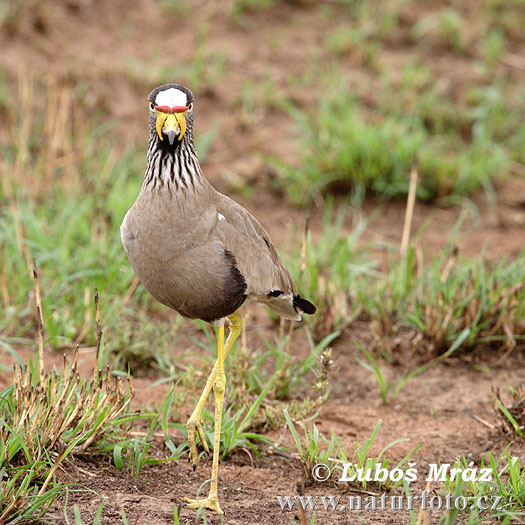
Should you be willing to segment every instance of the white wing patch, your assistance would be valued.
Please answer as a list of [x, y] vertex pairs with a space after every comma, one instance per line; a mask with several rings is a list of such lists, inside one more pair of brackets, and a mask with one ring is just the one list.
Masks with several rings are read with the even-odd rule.
[[171, 107], [178, 106], [187, 106], [187, 95], [182, 91], [175, 88], [169, 88], [169, 89], [159, 92], [156, 97], [155, 101], [155, 105], [160, 106], [167, 106]]

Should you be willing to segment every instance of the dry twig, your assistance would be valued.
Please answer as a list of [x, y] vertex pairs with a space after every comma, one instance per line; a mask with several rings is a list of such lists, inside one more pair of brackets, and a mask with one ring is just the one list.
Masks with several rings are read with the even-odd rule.
[[418, 172], [417, 163], [414, 161], [410, 176], [410, 182], [405, 217], [400, 250], [400, 254], [403, 256], [406, 252], [410, 239], [411, 225], [412, 225], [418, 179]]

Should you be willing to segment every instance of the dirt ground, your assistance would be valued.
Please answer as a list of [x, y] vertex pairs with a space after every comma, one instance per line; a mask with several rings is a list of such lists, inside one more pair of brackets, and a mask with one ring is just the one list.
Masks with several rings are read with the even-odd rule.
[[[353, 357], [355, 350], [351, 330], [334, 345], [335, 372], [333, 379], [333, 392], [315, 422], [324, 435], [330, 435], [332, 428], [351, 452], [356, 438], [361, 443], [368, 437], [379, 419], [383, 422], [371, 454], [378, 454], [382, 448], [395, 439], [409, 437], [410, 441], [397, 444], [385, 456], [398, 461], [422, 441], [423, 447], [413, 456], [418, 472], [418, 479], [411, 487], [412, 494], [417, 495], [426, 488], [424, 480], [431, 463], [452, 463], [460, 455], [472, 458], [479, 467], [479, 460], [489, 452], [498, 455], [509, 442], [497, 432], [491, 430], [474, 418], [480, 418], [492, 424], [496, 423], [492, 408], [491, 387], [496, 386], [517, 385], [522, 382], [525, 367], [521, 359], [512, 359], [500, 367], [488, 367], [490, 361], [480, 354], [469, 359], [454, 360], [414, 378], [389, 405], [382, 405], [377, 385], [369, 372], [357, 365]], [[143, 467], [139, 479], [117, 471], [109, 458], [77, 457], [75, 461], [67, 463], [58, 475], [63, 481], [76, 484], [84, 490], [70, 494], [69, 505], [78, 504], [85, 523], [93, 519], [99, 505], [104, 503], [103, 524], [121, 524], [120, 512], [124, 509], [129, 523], [156, 525], [173, 523], [173, 507], [182, 504], [183, 496], [193, 497], [210, 475], [212, 457], [204, 457], [195, 473], [185, 458], [165, 465]], [[333, 482], [305, 484], [298, 461], [293, 458], [276, 455], [266, 448], [260, 456], [249, 455], [242, 451], [236, 452], [226, 461], [221, 463], [219, 497], [225, 513], [224, 523], [235, 525], [290, 523], [290, 517], [299, 520], [298, 512], [282, 511], [277, 496], [339, 496], [342, 502], [351, 495], [381, 494], [371, 487], [368, 492], [349, 488], [343, 483], [336, 487]], [[322, 506], [317, 513], [317, 523], [338, 524], [396, 524], [409, 522], [406, 511], [326, 511]], [[137, 395], [133, 403], [136, 409], [166, 395], [170, 385], [152, 385], [152, 378], [133, 380]], [[93, 350], [85, 349], [80, 353], [79, 368], [81, 375], [90, 376], [93, 362]], [[65, 524], [63, 501], [46, 516], [57, 524]], [[283, 428], [273, 433], [271, 437], [293, 448], [290, 434]], [[63, 357], [50, 353], [47, 357], [47, 367], [60, 366]], [[525, 457], [524, 443], [514, 443], [510, 449], [513, 455]], [[194, 512], [181, 509], [181, 523], [194, 523]], [[401, 369], [394, 367], [387, 370], [391, 377], [400, 376]], [[218, 516], [208, 513], [208, 523], [222, 523]], [[27, 349], [19, 348], [22, 357], [28, 357]], [[256, 327], [270, 333], [268, 325]], [[0, 383], [6, 382], [10, 379], [4, 374]], [[483, 367], [476, 367], [475, 362], [484, 363]]]
[[[306, 211], [291, 207], [283, 197], [268, 188], [271, 175], [253, 151], [260, 151], [294, 160], [298, 154], [294, 146], [296, 131], [289, 119], [273, 107], [261, 107], [256, 125], [242, 123], [239, 119], [238, 92], [246, 76], [258, 83], [269, 77], [303, 106], [314, 103], [319, 93], [306, 86], [289, 84], [290, 77], [303, 75], [308, 66], [308, 48], [323, 60], [323, 35], [334, 21], [320, 15], [310, 3], [280, 3], [278, 7], [255, 13], [243, 25], [232, 23], [219, 2], [191, 1], [189, 12], [178, 20], [166, 14], [159, 3], [139, 0], [130, 7], [121, 2], [85, 0], [42, 3], [26, 14], [14, 31], [0, 33], [0, 67], [14, 79], [21, 67], [40, 75], [57, 74], [70, 82], [83, 81], [89, 86], [85, 103], [91, 108], [103, 103], [117, 123], [118, 144], [146, 142], [145, 101], [151, 87], [149, 63], [161, 68], [192, 59], [199, 26], [204, 29], [211, 52], [219, 51], [227, 57], [227, 67], [222, 79], [198, 93], [197, 130], [217, 126], [219, 130], [205, 166], [205, 173], [219, 190], [231, 193], [227, 172], [246, 179], [256, 189], [254, 198], [233, 195], [260, 219], [278, 246], [283, 247], [292, 224], [301, 229]], [[524, 380], [525, 364], [521, 355], [511, 355], [503, 364], [480, 353], [448, 362], [412, 379], [391, 404], [382, 406], [378, 387], [371, 374], [355, 362], [356, 344], [364, 330], [355, 322], [334, 345], [335, 369], [331, 395], [315, 422], [326, 436], [332, 429], [349, 444], [367, 438], [379, 418], [383, 423], [374, 448], [375, 453], [394, 439], [409, 437], [411, 442], [398, 444], [388, 454], [398, 460], [419, 443], [425, 443], [413, 458], [424, 474], [430, 463], [453, 462], [458, 455], [469, 455], [477, 464], [486, 452], [499, 453], [508, 443], [473, 417], [477, 416], [494, 424], [490, 387], [516, 386]], [[138, 479], [119, 472], [109, 463], [80, 458], [61, 473], [62, 478], [89, 490], [71, 494], [68, 504], [78, 503], [85, 523], [90, 523], [100, 503], [104, 504], [103, 524], [121, 524], [120, 510], [124, 509], [130, 524], [152, 525], [173, 523], [173, 506], [182, 503], [181, 495], [193, 497], [210, 475], [211, 460], [205, 458], [195, 473], [185, 459], [162, 466], [144, 467]], [[358, 494], [343, 487], [319, 484], [302, 486], [300, 465], [296, 460], [264, 452], [257, 458], [239, 452], [221, 464], [219, 496], [225, 516], [222, 522], [233, 525], [290, 523], [290, 518], [300, 519], [295, 511], [282, 513], [277, 496]], [[482, 211], [479, 219], [468, 219], [458, 240], [459, 252], [472, 257], [483, 252], [493, 257], [514, 256], [523, 248], [525, 220], [525, 179], [516, 176], [497, 187], [497, 208], [488, 208], [483, 192], [472, 198]], [[415, 207], [414, 231], [426, 224], [421, 242], [427, 253], [436, 253], [446, 242], [461, 210], [420, 204]], [[365, 202], [363, 213], [379, 212], [367, 230], [371, 239], [400, 242], [405, 203], [370, 199]], [[318, 511], [316, 524], [407, 523], [407, 512], [377, 511], [331, 511]], [[162, 396], [169, 386], [151, 387], [152, 378], [134, 380], [137, 405]], [[447, 64], [456, 81], [476, 74], [466, 58], [461, 64]], [[268, 336], [275, 327], [264, 314], [259, 313], [249, 329]], [[352, 83], [372, 82], [365, 68], [349, 59], [346, 67], [353, 69]], [[129, 57], [139, 60], [145, 77], [142, 82], [129, 73]], [[408, 50], [394, 45], [385, 59], [406, 57]], [[65, 523], [60, 505], [48, 516], [57, 524]], [[514, 443], [510, 451], [525, 460], [525, 444]], [[321, 213], [313, 211], [312, 231], [320, 233]], [[194, 513], [182, 508], [181, 523], [193, 523]], [[402, 368], [385, 366], [391, 377], [401, 376]], [[291, 444], [290, 434], [284, 429], [274, 435]], [[88, 369], [92, 350], [83, 350], [83, 365]], [[301, 341], [296, 338], [293, 352], [301, 358]], [[420, 475], [414, 493], [424, 489], [424, 475]], [[220, 517], [207, 513], [208, 523], [221, 523]], [[0, 386], [8, 385], [10, 377], [0, 373]], [[48, 366], [60, 360], [50, 356]]]

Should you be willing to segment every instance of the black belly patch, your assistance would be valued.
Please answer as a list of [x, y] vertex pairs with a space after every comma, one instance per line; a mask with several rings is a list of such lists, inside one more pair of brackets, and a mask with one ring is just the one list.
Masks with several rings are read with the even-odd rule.
[[216, 297], [211, 300], [208, 306], [201, 311], [199, 317], [205, 321], [210, 322], [229, 316], [237, 310], [245, 301], [247, 284], [243, 276], [237, 266], [235, 258], [228, 250], [224, 250], [224, 255], [227, 262], [227, 273], [224, 281], [223, 292], [220, 297]]
[[225, 291], [230, 295], [235, 296], [244, 295], [247, 287], [244, 277], [239, 270], [235, 259], [233, 255], [226, 249], [224, 253], [226, 259], [230, 266], [230, 273], [226, 280], [225, 287]]

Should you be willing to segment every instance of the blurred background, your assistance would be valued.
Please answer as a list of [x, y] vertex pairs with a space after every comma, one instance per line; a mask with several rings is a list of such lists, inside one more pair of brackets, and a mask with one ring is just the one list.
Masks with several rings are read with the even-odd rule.
[[[298, 276], [300, 239], [306, 218], [311, 215], [309, 263], [302, 285], [320, 304], [331, 303], [317, 321], [319, 338], [364, 313], [377, 314], [364, 297], [370, 295], [370, 267], [389, 276], [388, 250], [401, 241], [411, 170], [417, 172], [416, 203], [411, 223], [420, 274], [425, 265], [422, 255], [450, 254], [451, 245], [462, 255], [492, 259], [518, 255], [523, 245], [525, 221], [525, 66], [524, 3], [519, 0], [461, 0], [309, 1], [247, 0], [212, 1], [164, 0], [129, 3], [97, 0], [38, 1], [6, 0], [0, 5], [1, 229], [3, 315], [0, 327], [9, 337], [26, 335], [32, 325], [31, 282], [26, 272], [33, 258], [42, 271], [49, 340], [55, 348], [93, 339], [89, 305], [94, 285], [104, 294], [115, 349], [141, 344], [144, 320], [137, 320], [138, 335], [124, 312], [137, 319], [135, 299], [154, 309], [133, 276], [119, 243], [119, 224], [140, 188], [148, 134], [146, 96], [157, 85], [169, 82], [184, 83], [196, 93], [196, 146], [206, 175], [218, 189], [233, 196], [257, 215], [280, 247], [287, 245], [287, 259]], [[355, 291], [355, 281], [363, 282], [362, 291]], [[335, 244], [343, 238], [345, 250]]]

